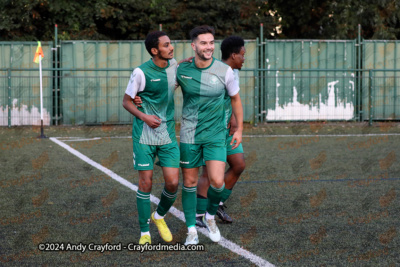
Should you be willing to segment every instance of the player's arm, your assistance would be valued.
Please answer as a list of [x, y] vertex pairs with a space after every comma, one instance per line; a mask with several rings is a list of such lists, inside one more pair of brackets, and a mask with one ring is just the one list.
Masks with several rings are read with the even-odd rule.
[[133, 100], [133, 102], [137, 107], [141, 107], [142, 102], [143, 103], [140, 97], [136, 95]]
[[133, 104], [131, 96], [127, 94], [125, 94], [123, 100], [123, 107], [129, 112], [136, 117], [140, 119], [145, 122], [148, 126], [152, 128], [156, 128], [160, 126], [162, 120], [155, 115], [148, 115], [138, 110], [136, 106]]
[[178, 66], [179, 65], [184, 62], [190, 62], [191, 63], [193, 58], [195, 58], [193, 56], [188, 58], [182, 59], [182, 60], [178, 62]]
[[123, 100], [123, 107], [129, 112], [136, 117], [140, 119], [146, 123], [149, 127], [153, 128], [157, 128], [161, 123], [161, 119], [154, 115], [149, 115], [142, 112], [138, 110], [138, 109], [132, 101], [135, 97], [137, 93], [143, 91], [145, 87], [145, 79], [143, 71], [138, 68], [136, 68], [133, 72], [128, 83]]
[[239, 146], [239, 145], [242, 141], [243, 123], [243, 109], [241, 99], [239, 93], [235, 94], [237, 95], [231, 96], [231, 102], [233, 113], [236, 119], [237, 123], [237, 129], [234, 133], [230, 145], [233, 145], [231, 149], [234, 149]]
[[239, 93], [240, 90], [239, 85], [239, 81], [235, 77], [233, 70], [230, 67], [227, 71], [225, 79], [226, 88], [230, 97], [231, 97], [231, 102], [233, 114], [232, 117], [235, 116], [237, 124], [237, 129], [234, 133], [230, 145], [233, 145], [231, 149], [235, 149], [242, 142], [243, 122], [243, 109], [242, 104]]
[[228, 126], [229, 130], [230, 128], [229, 134], [230, 136], [233, 135], [236, 130], [237, 130], [238, 126], [236, 118], [233, 113], [232, 115], [229, 123]]

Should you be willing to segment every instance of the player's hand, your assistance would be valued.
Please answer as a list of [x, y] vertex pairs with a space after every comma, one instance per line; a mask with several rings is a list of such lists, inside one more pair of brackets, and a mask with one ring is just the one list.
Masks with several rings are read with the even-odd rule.
[[242, 141], [242, 132], [240, 131], [235, 131], [233, 135], [232, 140], [230, 144], [231, 146], [232, 144], [232, 150], [238, 147]]
[[139, 96], [135, 96], [134, 100], [133, 98], [133, 102], [137, 107], [141, 107], [142, 102], [143, 103], [140, 97]]
[[162, 121], [160, 118], [155, 115], [146, 115], [143, 117], [143, 121], [150, 127], [154, 129], [155, 128], [159, 127]]
[[230, 129], [229, 134], [229, 136], [231, 136], [237, 131], [238, 127], [238, 126], [235, 116], [232, 114], [230, 121], [228, 125], [228, 129]]
[[230, 124], [230, 128], [228, 129], [230, 129], [229, 134], [229, 136], [232, 136], [237, 130], [238, 129], [237, 125], [233, 126], [231, 122]]
[[191, 63], [193, 58], [195, 57], [190, 57], [188, 58], [182, 59], [182, 60], [178, 62], [178, 66], [179, 65], [184, 62], [190, 62]]

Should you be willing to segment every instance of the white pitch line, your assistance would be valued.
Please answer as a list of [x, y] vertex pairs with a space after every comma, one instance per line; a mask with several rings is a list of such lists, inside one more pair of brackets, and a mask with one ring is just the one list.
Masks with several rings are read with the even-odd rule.
[[[120, 176], [84, 155], [58, 139], [51, 136], [50, 140], [62, 147], [68, 151], [82, 160], [103, 172], [108, 175], [113, 179], [125, 186], [136, 192], [137, 192], [138, 188], [137, 186], [131, 183]], [[274, 266], [274, 265], [260, 257], [242, 248], [238, 245], [221, 236], [221, 241], [217, 243], [242, 257], [246, 258], [255, 264], [259, 266], [265, 266], [270, 267]], [[184, 213], [174, 207], [171, 207], [169, 212], [182, 221], [185, 222]], [[150, 199], [153, 203], [158, 204], [160, 200], [156, 197], [151, 194]], [[198, 229], [198, 233], [199, 232], [208, 237], [208, 231], [205, 229]]]
[[400, 136], [400, 133], [389, 133], [387, 134], [327, 134], [317, 135], [319, 134], [311, 135], [243, 135], [242, 137], [287, 137], [332, 137], [359, 137], [378, 136]]
[[77, 139], [65, 140], [61, 140], [64, 142], [72, 142], [85, 141], [100, 140], [103, 138], [99, 137], [94, 137], [96, 138], [81, 139]]
[[[291, 138], [299, 137], [360, 137], [381, 136], [400, 136], [400, 133], [392, 133], [382, 134], [378, 133], [376, 134], [327, 134], [317, 135], [319, 134], [311, 135], [244, 135], [241, 137], [246, 138], [267, 138], [286, 137], [293, 137]], [[118, 139], [128, 139], [132, 137], [130, 136], [116, 136], [112, 137], [98, 137], [83, 139], [78, 139], [83, 137], [68, 137], [74, 139], [72, 140], [62, 140], [65, 141], [86, 141], [102, 139], [102, 138], [113, 139], [117, 138]], [[65, 137], [54, 137], [58, 139], [63, 138], [67, 138]], [[175, 136], [178, 138], [181, 136]]]

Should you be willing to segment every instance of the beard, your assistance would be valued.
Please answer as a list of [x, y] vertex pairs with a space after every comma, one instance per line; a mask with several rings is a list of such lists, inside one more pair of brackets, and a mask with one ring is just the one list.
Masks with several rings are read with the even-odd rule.
[[171, 57], [168, 53], [168, 57], [164, 57], [164, 56], [160, 54], [159, 56], [158, 54], [158, 57], [159, 59], [167, 61], [172, 59], [173, 58], [173, 54]]
[[198, 56], [201, 60], [206, 61], [211, 59], [213, 55], [213, 51], [210, 58], [206, 58], [204, 54], [205, 54], [205, 53], [201, 51], [196, 48], [196, 49], [195, 51]]

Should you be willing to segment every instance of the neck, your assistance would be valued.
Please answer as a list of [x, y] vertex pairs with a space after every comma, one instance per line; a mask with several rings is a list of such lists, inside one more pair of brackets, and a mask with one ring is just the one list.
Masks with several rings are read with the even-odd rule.
[[196, 54], [195, 59], [195, 63], [196, 67], [201, 68], [205, 68], [211, 65], [211, 64], [213, 60], [213, 58], [212, 58], [208, 60], [204, 60], [200, 59]]
[[222, 62], [228, 65], [233, 69], [235, 69], [233, 66], [233, 62], [229, 59], [225, 60], [222, 60]]
[[164, 68], [168, 66], [168, 60], [157, 58], [159, 57], [153, 57], [152, 60], [155, 65], [161, 68]]

